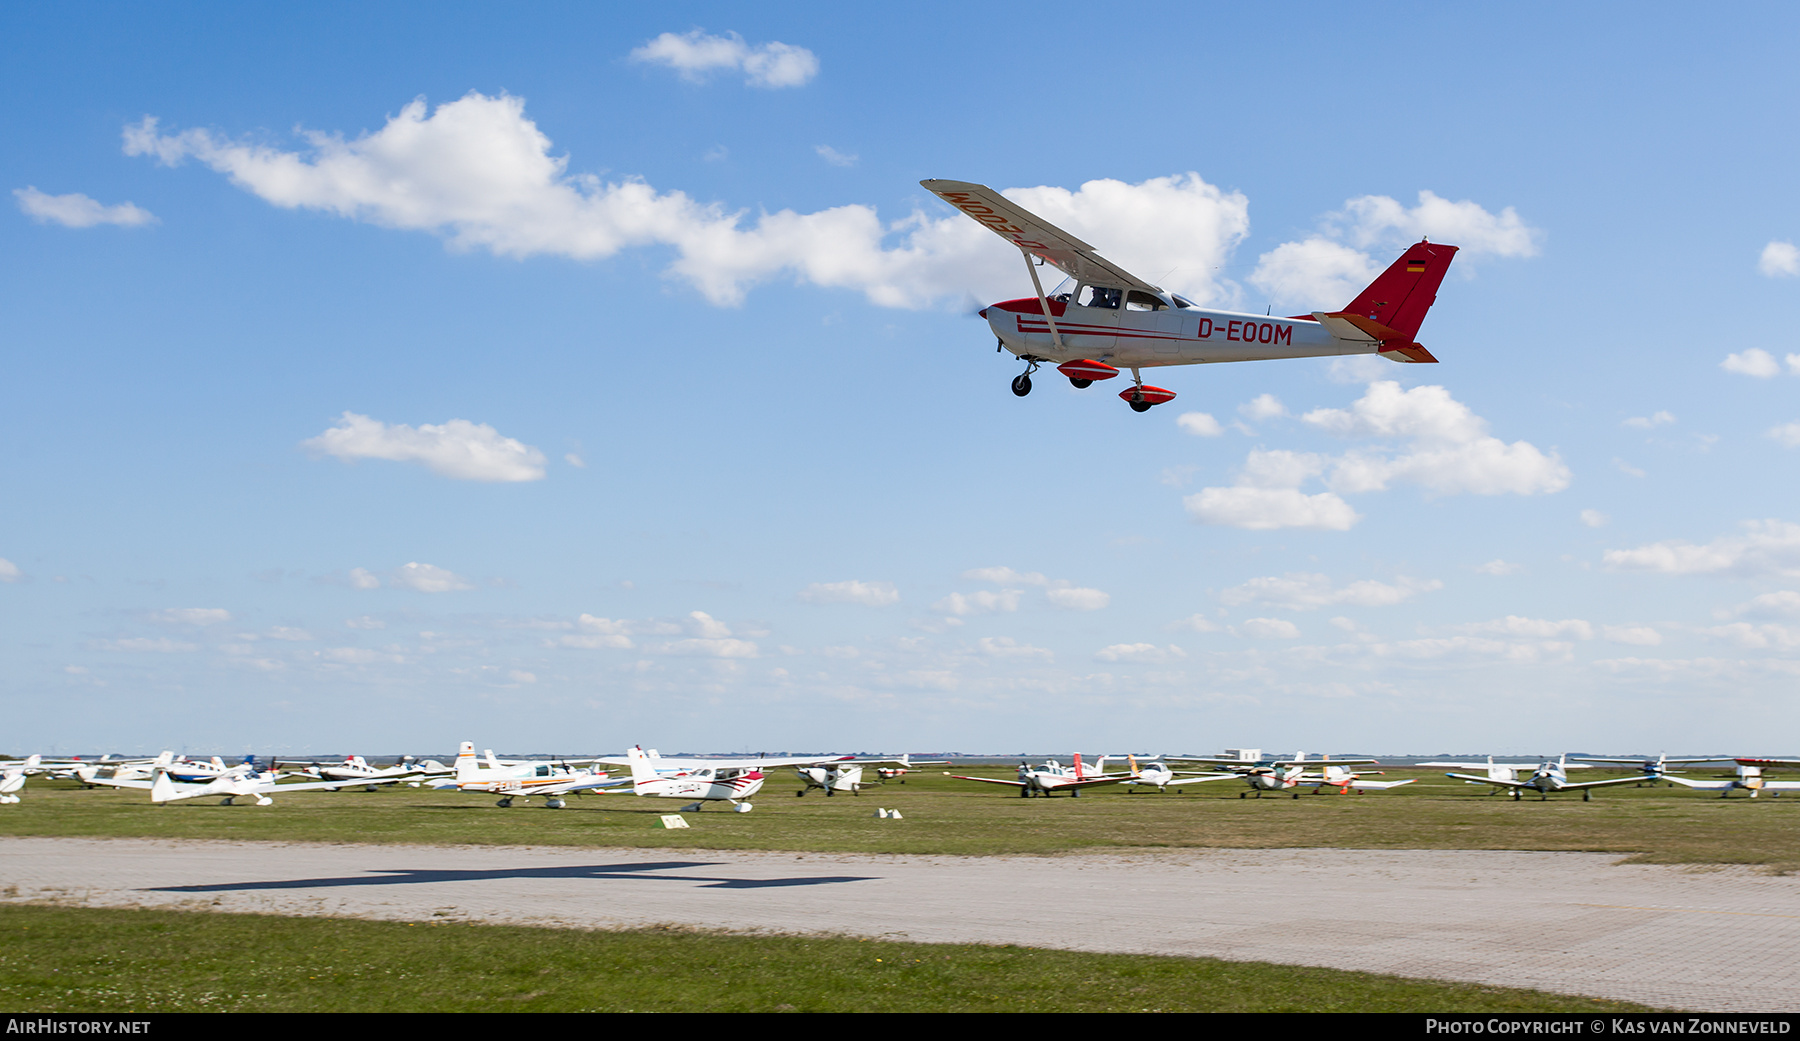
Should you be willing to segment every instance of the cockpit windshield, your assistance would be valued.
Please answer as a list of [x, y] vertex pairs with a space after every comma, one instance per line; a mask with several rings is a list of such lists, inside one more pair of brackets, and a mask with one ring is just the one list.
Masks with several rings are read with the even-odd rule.
[[1052, 301], [1066, 303], [1072, 300], [1074, 292], [1077, 286], [1077, 280], [1071, 276], [1065, 278], [1047, 294], [1047, 299]]
[[1186, 309], [1194, 308], [1198, 306], [1191, 301], [1179, 295], [1171, 294], [1170, 298], [1177, 308]]

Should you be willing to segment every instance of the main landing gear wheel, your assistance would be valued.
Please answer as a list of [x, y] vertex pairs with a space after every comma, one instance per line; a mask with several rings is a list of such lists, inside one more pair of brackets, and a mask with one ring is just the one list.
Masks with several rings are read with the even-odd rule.
[[1123, 391], [1119, 395], [1134, 411], [1141, 413], [1149, 410], [1152, 406], [1165, 403], [1174, 399], [1177, 395], [1173, 392], [1163, 388], [1142, 384], [1137, 384]]
[[1091, 386], [1094, 381], [1089, 379], [1070, 377], [1070, 382], [1073, 387], [1077, 389], [1085, 389]]
[[552, 798], [545, 801], [545, 807], [549, 809], [560, 809], [565, 808], [566, 802], [560, 798]]
[[1015, 396], [1022, 397], [1029, 395], [1032, 389], [1032, 382], [1028, 373], [1015, 377], [1011, 384], [1011, 389]]
[[734, 804], [734, 811], [740, 813], [747, 813], [752, 811], [753, 807], [751, 803], [744, 802]]
[[497, 801], [496, 805], [500, 808], [509, 808], [513, 805], [511, 797], [506, 797]]

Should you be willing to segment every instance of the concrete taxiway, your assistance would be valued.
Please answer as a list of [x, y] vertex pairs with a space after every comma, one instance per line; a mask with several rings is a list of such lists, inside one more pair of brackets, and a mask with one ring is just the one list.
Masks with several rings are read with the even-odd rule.
[[663, 923], [738, 931], [853, 934], [928, 942], [966, 942], [1267, 961], [1532, 988], [1690, 1010], [1800, 1011], [1800, 880], [1747, 869], [1625, 865], [1617, 856], [1585, 853], [1322, 850], [1195, 851], [1041, 857], [858, 856], [771, 852], [193, 842], [141, 840], [0, 838], [8, 901], [410, 920], [438, 918], [579, 928], [621, 928]]

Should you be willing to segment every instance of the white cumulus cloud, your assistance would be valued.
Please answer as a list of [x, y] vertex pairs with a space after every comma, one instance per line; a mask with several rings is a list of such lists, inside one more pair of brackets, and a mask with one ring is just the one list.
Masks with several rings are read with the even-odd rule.
[[1361, 518], [1351, 506], [1336, 495], [1328, 492], [1309, 495], [1292, 488], [1239, 487], [1211, 487], [1184, 498], [1183, 503], [1190, 516], [1202, 523], [1256, 530], [1292, 528], [1343, 531], [1349, 529]]
[[1792, 242], [1772, 241], [1765, 246], [1760, 255], [1758, 266], [1761, 273], [1767, 277], [1800, 276], [1800, 251]]
[[1669, 411], [1659, 411], [1648, 417], [1632, 417], [1623, 421], [1622, 425], [1640, 429], [1650, 429], [1661, 425], [1674, 423], [1676, 419]]
[[697, 29], [684, 34], [665, 32], [629, 53], [633, 61], [669, 67], [689, 82], [703, 82], [713, 71], [741, 71], [749, 85], [764, 88], [798, 87], [811, 80], [819, 70], [818, 57], [806, 48], [779, 42], [749, 45], [735, 31], [719, 37]]
[[1147, 643], [1111, 645], [1097, 652], [1094, 656], [1097, 660], [1109, 662], [1135, 662], [1157, 664], [1166, 663], [1186, 658], [1186, 653], [1180, 648], [1173, 645], [1162, 647]]
[[19, 581], [23, 576], [22, 571], [12, 561], [0, 557], [0, 582], [10, 583]]
[[1188, 412], [1180, 415], [1177, 420], [1178, 427], [1185, 432], [1199, 437], [1217, 437], [1223, 434], [1223, 427], [1214, 417], [1207, 413], [1199, 412]]
[[1336, 588], [1325, 574], [1292, 572], [1279, 577], [1261, 577], [1221, 591], [1219, 601], [1230, 606], [1256, 603], [1297, 611], [1314, 610], [1335, 605], [1386, 606], [1401, 603], [1419, 594], [1442, 589], [1442, 581], [1398, 577], [1393, 584], [1365, 579]]
[[821, 144], [815, 147], [815, 153], [831, 165], [846, 168], [856, 165], [859, 159], [858, 155], [841, 152], [828, 145]]
[[472, 589], [473, 583], [449, 570], [429, 564], [410, 562], [391, 573], [391, 580], [394, 585], [427, 593], [439, 593]]
[[1800, 576], [1800, 524], [1771, 519], [1743, 522], [1744, 534], [1721, 536], [1703, 545], [1681, 540], [1668, 540], [1631, 549], [1606, 551], [1603, 564], [1612, 569], [1656, 572], [1667, 574], [1727, 574], [1742, 577], [1765, 575]]
[[993, 657], [1008, 658], [1039, 658], [1050, 659], [1054, 654], [1048, 649], [1026, 644], [1021, 644], [1008, 637], [983, 637], [977, 643], [982, 654]]
[[[858, 290], [879, 306], [919, 308], [976, 295], [992, 300], [1019, 293], [1018, 253], [980, 225], [940, 205], [885, 223], [871, 205], [851, 204], [806, 214], [785, 210], [753, 216], [628, 178], [612, 181], [569, 171], [569, 159], [551, 154], [551, 141], [525, 114], [522, 98], [472, 93], [431, 110], [422, 98], [407, 105], [380, 129], [351, 139], [339, 134], [306, 131], [303, 151], [234, 140], [201, 128], [166, 134], [150, 116], [124, 130], [125, 151], [170, 164], [196, 159], [275, 206], [320, 211], [376, 225], [439, 234], [457, 249], [485, 249], [510, 258], [546, 255], [598, 260], [628, 248], [666, 247], [676, 254], [667, 274], [690, 284], [715, 304], [734, 305], [754, 284], [784, 275], [819, 286]], [[1236, 288], [1214, 275], [1248, 232], [1248, 200], [1188, 174], [1133, 183], [1096, 179], [1073, 191], [1059, 187], [1007, 188], [1005, 195], [1071, 233], [1107, 243], [1106, 256], [1130, 270], [1168, 273], [1200, 304], [1232, 297]]]
[[1439, 386], [1423, 386], [1404, 391], [1395, 381], [1376, 381], [1348, 410], [1318, 409], [1303, 415], [1303, 421], [1339, 436], [1405, 438], [1410, 442], [1404, 451], [1393, 455], [1356, 449], [1332, 461], [1327, 486], [1341, 494], [1381, 490], [1394, 480], [1415, 483], [1436, 494], [1550, 494], [1566, 488], [1572, 476], [1555, 452], [1546, 454], [1527, 441], [1507, 443], [1486, 433], [1486, 422]]
[[1780, 372], [1780, 366], [1773, 356], [1760, 348], [1749, 348], [1742, 352], [1730, 354], [1719, 364], [1723, 370], [1732, 373], [1746, 375], [1761, 379], [1771, 378]]
[[1391, 261], [1376, 261], [1366, 249], [1394, 250], [1425, 237], [1460, 247], [1463, 256], [1530, 257], [1537, 253], [1544, 233], [1526, 224], [1510, 206], [1495, 214], [1471, 200], [1450, 201], [1428, 191], [1420, 191], [1417, 206], [1409, 207], [1388, 196], [1364, 196], [1348, 200], [1341, 211], [1325, 216], [1320, 233], [1297, 242], [1285, 243], [1262, 255], [1248, 281], [1279, 303], [1332, 311], [1345, 305]]
[[1597, 528], [1605, 526], [1610, 520], [1609, 516], [1601, 511], [1593, 509], [1582, 509], [1579, 514], [1579, 518], [1582, 524], [1591, 528]]
[[[1547, 454], [1524, 440], [1508, 444], [1487, 433], [1487, 423], [1438, 385], [1403, 390], [1396, 381], [1370, 382], [1364, 395], [1347, 409], [1318, 408], [1301, 416], [1305, 423], [1343, 438], [1405, 440], [1399, 450], [1358, 447], [1338, 456], [1258, 448], [1249, 454], [1232, 487], [1210, 487], [1183, 499], [1189, 514], [1201, 522], [1258, 530], [1294, 527], [1346, 531], [1361, 518], [1341, 496], [1383, 490], [1396, 481], [1417, 484], [1433, 494], [1546, 494], [1564, 489], [1572, 475], [1554, 451]], [[1300, 488], [1311, 479], [1322, 479], [1327, 491], [1309, 494]], [[1280, 405], [1271, 398], [1262, 408], [1266, 411]]]
[[388, 424], [347, 410], [334, 427], [300, 444], [308, 451], [349, 461], [367, 458], [420, 463], [436, 474], [456, 479], [496, 482], [519, 482], [544, 478], [546, 459], [539, 449], [500, 435], [492, 426], [455, 419], [441, 425], [423, 424], [416, 428], [406, 424]]
[[106, 206], [82, 193], [50, 195], [29, 186], [13, 191], [21, 211], [41, 223], [56, 223], [67, 227], [82, 228], [103, 224], [131, 227], [157, 223], [157, 217], [129, 202]]
[[1252, 618], [1244, 621], [1237, 629], [1243, 634], [1251, 637], [1263, 639], [1298, 639], [1301, 634], [1297, 626], [1292, 622], [1284, 619], [1262, 618]]
[[1054, 606], [1065, 609], [1089, 611], [1103, 609], [1110, 604], [1110, 595], [1097, 589], [1077, 587], [1057, 587], [1046, 590], [1046, 599]]
[[153, 621], [164, 624], [198, 626], [207, 626], [230, 621], [232, 616], [228, 610], [219, 608], [173, 608], [151, 612], [149, 617]]
[[933, 610], [956, 616], [988, 613], [1017, 611], [1022, 595], [1020, 590], [1008, 589], [997, 591], [982, 590], [971, 593], [953, 593], [933, 604]]
[[819, 604], [840, 603], [850, 603], [871, 606], [883, 606], [897, 602], [900, 598], [897, 588], [890, 582], [866, 582], [850, 580], [836, 583], [814, 583], [801, 590], [797, 597], [803, 602]]
[[1800, 447], [1800, 422], [1792, 422], [1771, 427], [1764, 435], [1776, 441], [1785, 447], [1790, 448]]

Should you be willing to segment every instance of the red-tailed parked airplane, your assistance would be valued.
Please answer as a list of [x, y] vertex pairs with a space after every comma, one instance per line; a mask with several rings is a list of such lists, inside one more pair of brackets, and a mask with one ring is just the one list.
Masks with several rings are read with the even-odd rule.
[[[920, 184], [1022, 250], [1037, 296], [994, 303], [981, 311], [1003, 347], [1027, 363], [1026, 371], [1012, 381], [1013, 394], [1023, 397], [1031, 392], [1031, 375], [1042, 364], [1052, 364], [1079, 389], [1130, 370], [1134, 385], [1119, 394], [1136, 412], [1175, 398], [1174, 391], [1144, 384], [1139, 370], [1164, 366], [1272, 359], [1372, 354], [1403, 362], [1437, 362], [1414, 338], [1458, 248], [1422, 241], [1411, 246], [1363, 292], [1341, 310], [1280, 318], [1206, 309], [1141, 280], [1099, 256], [1091, 246], [1017, 206], [988, 186], [930, 178]], [[1036, 268], [1045, 261], [1070, 277], [1046, 295]]]

